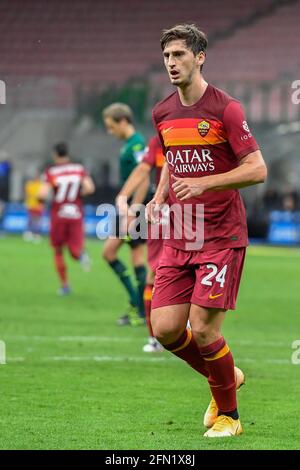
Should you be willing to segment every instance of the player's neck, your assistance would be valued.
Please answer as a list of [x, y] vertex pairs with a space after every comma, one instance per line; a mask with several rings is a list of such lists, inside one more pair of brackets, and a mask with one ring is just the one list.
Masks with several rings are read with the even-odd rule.
[[129, 124], [124, 133], [124, 139], [127, 140], [132, 137], [135, 133], [136, 131], [133, 125]]
[[208, 84], [204, 79], [201, 74], [200, 74], [195, 77], [191, 83], [187, 85], [182, 87], [178, 87], [178, 92], [180, 100], [183, 106], [191, 106], [198, 102], [205, 92]]
[[70, 162], [70, 158], [68, 157], [60, 157], [62, 158], [55, 159], [55, 164], [57, 165], [61, 165], [66, 164]]

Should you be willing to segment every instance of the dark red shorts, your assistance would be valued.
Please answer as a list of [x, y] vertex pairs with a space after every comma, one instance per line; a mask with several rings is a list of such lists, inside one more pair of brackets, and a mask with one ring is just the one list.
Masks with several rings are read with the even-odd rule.
[[244, 248], [226, 249], [214, 251], [198, 252], [187, 252], [168, 246], [164, 245], [159, 264], [156, 272], [152, 305], [153, 309], [165, 306], [186, 303], [192, 303], [206, 308], [231, 309], [235, 309], [236, 301], [242, 273], [246, 249]]
[[67, 219], [56, 217], [51, 219], [50, 235], [51, 245], [56, 248], [66, 245], [72, 253], [80, 255], [83, 249], [84, 241], [84, 234], [83, 219]]
[[155, 272], [159, 264], [160, 255], [161, 255], [163, 248], [163, 240], [161, 239], [154, 239], [148, 238], [147, 241], [147, 257], [148, 263], [152, 271]]

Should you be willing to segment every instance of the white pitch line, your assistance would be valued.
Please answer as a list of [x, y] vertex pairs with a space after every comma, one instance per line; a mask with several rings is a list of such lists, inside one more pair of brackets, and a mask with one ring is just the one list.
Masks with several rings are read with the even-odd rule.
[[25, 361], [25, 357], [8, 357], [7, 360], [7, 362], [21, 362]]
[[95, 342], [131, 342], [133, 338], [127, 337], [119, 337], [111, 336], [113, 337], [107, 336], [63, 336], [56, 338], [60, 341], [67, 341], [65, 342], [71, 341], [69, 342], [76, 341], [85, 341], [90, 342], [88, 341]]
[[235, 344], [241, 346], [251, 346], [256, 345], [254, 346], [273, 347], [286, 347], [290, 348], [291, 347], [289, 343], [284, 342], [280, 341], [263, 341], [243, 340], [233, 340], [228, 340], [228, 344]]
[[119, 356], [52, 356], [43, 358], [44, 361], [75, 361], [108, 362], [158, 362], [173, 361], [173, 358], [161, 357], [151, 357]]
[[[79, 342], [122, 342], [129, 343], [136, 342], [140, 342], [144, 339], [140, 337], [135, 337], [125, 336], [127, 337], [119, 336], [57, 336], [59, 337], [51, 336], [33, 336], [19, 335], [17, 336], [7, 336], [3, 338], [6, 342], [13, 341], [44, 341]], [[240, 346], [250, 346], [273, 347], [284, 347], [291, 348], [290, 344], [285, 342], [279, 341], [258, 341], [243, 339], [232, 339], [227, 343]]]
[[34, 336], [19, 335], [9, 336], [4, 337], [6, 341], [52, 341], [73, 342], [71, 341], [78, 342], [76, 341], [89, 342], [131, 342], [135, 340], [140, 340], [140, 338], [123, 337], [115, 336], [57, 336], [59, 337], [53, 336], [49, 336], [33, 335]]
[[[151, 357], [147, 356], [144, 357], [140, 356], [107, 356], [109, 355], [101, 356], [96, 355], [94, 356], [70, 356], [64, 355], [62, 356], [55, 356], [41, 357], [40, 360], [44, 362], [123, 362], [144, 363], [173, 362], [180, 361], [180, 359], [170, 356], [164, 356], [156, 355]], [[237, 363], [250, 363], [254, 364], [260, 362], [258, 363], [273, 364], [289, 364], [293, 365], [290, 359], [283, 358], [279, 359], [273, 358], [263, 360], [250, 358], [236, 358], [235, 361]], [[14, 362], [22, 362], [26, 361], [26, 357], [7, 357], [7, 363]]]
[[266, 363], [275, 364], [290, 364], [291, 362], [291, 360], [287, 359], [266, 359], [265, 361]]

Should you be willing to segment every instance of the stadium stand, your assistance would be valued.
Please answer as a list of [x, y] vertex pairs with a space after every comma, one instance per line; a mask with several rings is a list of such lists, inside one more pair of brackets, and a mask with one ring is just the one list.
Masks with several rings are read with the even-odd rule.
[[238, 0], [227, 2], [219, 0], [211, 0], [209, 4], [195, 0], [177, 3], [175, 9], [172, 0], [144, 2], [136, 0], [113, 0], [109, 2], [69, 0], [59, 1], [27, 0], [26, 5], [20, 0], [3, 0], [0, 5], [0, 13], [4, 27], [2, 28], [0, 46], [2, 73], [5, 77], [15, 75], [31, 77], [38, 76], [52, 76], [70, 79], [74, 82], [89, 84], [99, 82], [103, 85], [109, 82], [120, 83], [132, 76], [142, 75], [152, 66], [161, 66], [161, 55], [158, 43], [161, 29], [183, 21], [194, 22], [202, 26], [212, 40], [209, 56], [210, 79], [219, 78], [221, 67], [227, 79], [235, 79], [235, 71], [238, 67], [242, 79], [252, 80], [273, 78], [300, 67], [300, 59], [296, 60], [292, 53], [293, 47], [297, 45], [298, 20], [300, 12], [300, 3], [294, 1], [264, 0], [249, 2]]
[[[243, 102], [250, 122], [267, 125], [300, 120], [300, 108], [291, 101], [291, 82], [299, 77], [300, 57], [295, 52], [298, 47], [298, 19], [300, 15], [300, 1], [296, 0], [210, 1], [188, 0], [174, 4], [174, 0], [159, 1], [115, 0], [108, 2], [97, 0], [51, 0], [26, 0], [1, 0], [0, 5], [2, 24], [0, 33], [1, 79], [7, 83], [7, 103], [0, 117], [0, 148], [7, 150], [13, 163], [12, 194], [14, 200], [20, 200], [20, 181], [29, 166], [34, 166], [48, 158], [53, 138], [69, 139], [73, 155], [79, 158], [84, 154], [94, 173], [99, 172], [99, 186], [103, 186], [99, 162], [110, 169], [107, 179], [110, 185], [115, 185], [118, 164], [111, 156], [117, 154], [117, 145], [99, 127], [101, 111], [99, 95], [115, 85], [120, 88], [127, 82], [131, 85], [140, 79], [147, 87], [146, 121], [147, 127], [144, 132], [147, 137], [153, 132], [150, 127], [151, 109], [154, 103], [172, 90], [164, 70], [158, 39], [162, 29], [180, 22], [194, 22], [202, 27], [209, 35], [209, 49], [204, 71], [205, 77], [216, 86], [223, 88]], [[263, 126], [257, 132], [270, 162], [279, 157], [283, 159], [289, 150], [286, 146], [289, 141], [272, 128], [269, 134]], [[274, 144], [268, 153], [268, 140]], [[107, 95], [112, 101], [115, 95]], [[91, 107], [97, 110], [96, 117]], [[293, 138], [298, 141], [298, 132]]]

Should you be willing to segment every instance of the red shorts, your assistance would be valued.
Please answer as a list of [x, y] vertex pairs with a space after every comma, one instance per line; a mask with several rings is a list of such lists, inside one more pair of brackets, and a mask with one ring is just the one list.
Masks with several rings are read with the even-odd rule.
[[226, 249], [213, 251], [199, 252], [187, 252], [168, 246], [164, 245], [159, 264], [156, 273], [152, 303], [153, 309], [165, 306], [186, 303], [192, 303], [206, 308], [229, 309], [235, 309], [236, 302], [244, 261], [246, 249], [242, 248]]
[[148, 263], [152, 271], [155, 272], [158, 267], [161, 253], [162, 253], [163, 247], [163, 240], [161, 239], [154, 239], [148, 238], [147, 241], [147, 257]]
[[83, 249], [84, 242], [84, 238], [83, 219], [70, 219], [60, 218], [56, 216], [51, 219], [50, 236], [51, 243], [53, 247], [58, 248], [67, 245], [72, 254], [78, 255], [79, 257]]

